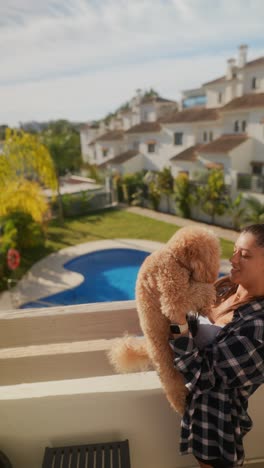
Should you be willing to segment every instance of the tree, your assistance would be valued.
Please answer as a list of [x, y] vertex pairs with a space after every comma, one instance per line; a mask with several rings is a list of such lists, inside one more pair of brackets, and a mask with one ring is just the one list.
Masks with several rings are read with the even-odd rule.
[[148, 98], [154, 98], [159, 97], [159, 93], [155, 90], [152, 88], [149, 89], [149, 90], [144, 93], [143, 97]]
[[48, 124], [47, 128], [42, 131], [41, 136], [42, 141], [48, 149], [54, 162], [58, 177], [64, 175], [68, 172], [78, 172], [82, 164], [81, 154], [80, 137], [79, 132], [75, 127], [75, 126], [66, 120], [57, 120], [59, 121], [51, 122]]
[[212, 224], [215, 224], [215, 215], [223, 215], [227, 208], [227, 201], [225, 191], [224, 177], [223, 170], [215, 169], [210, 172], [208, 176], [207, 183], [197, 188], [198, 200], [201, 207], [203, 211], [211, 217]]
[[232, 218], [232, 222], [234, 230], [239, 230], [241, 226], [243, 223], [245, 216], [245, 207], [243, 203], [244, 199], [242, 193], [240, 193], [233, 199], [229, 197], [227, 199], [227, 210], [230, 214]]
[[153, 209], [157, 211], [159, 207], [161, 197], [161, 193], [156, 183], [154, 182], [150, 182], [148, 188], [148, 197], [153, 207]]
[[160, 193], [165, 195], [167, 200], [167, 210], [169, 213], [170, 209], [170, 197], [173, 191], [174, 180], [172, 175], [171, 172], [170, 168], [166, 167], [164, 167], [157, 175], [157, 187], [160, 192]]
[[6, 278], [10, 275], [6, 263], [6, 256], [9, 248], [17, 248], [21, 250], [28, 247], [30, 248], [44, 243], [44, 223], [47, 219], [49, 214], [49, 206], [43, 192], [43, 185], [56, 190], [56, 178], [54, 166], [47, 148], [39, 141], [38, 137], [24, 132], [7, 129], [5, 141], [0, 158], [0, 224], [1, 228], [0, 241], [0, 290], [6, 287]]
[[78, 172], [82, 164], [81, 154], [80, 137], [79, 133], [75, 126], [66, 120], [61, 119], [57, 121], [49, 123], [47, 128], [43, 130], [41, 137], [42, 141], [49, 150], [55, 166], [57, 181], [57, 195], [59, 215], [59, 219], [62, 225], [64, 221], [63, 205], [60, 189], [59, 177], [66, 174], [68, 172]]
[[30, 214], [35, 221], [42, 222], [48, 210], [48, 205], [43, 192], [43, 186], [49, 187], [55, 191], [57, 186], [56, 174], [52, 160], [46, 147], [39, 141], [38, 137], [25, 132], [7, 129], [5, 142], [0, 159], [0, 216], [5, 216], [9, 213], [16, 211], [21, 211]]
[[187, 218], [191, 218], [191, 205], [194, 201], [194, 197], [192, 193], [191, 185], [189, 181], [188, 175], [184, 173], [180, 173], [176, 178], [174, 188], [176, 207], [178, 208], [180, 216]]
[[8, 127], [7, 125], [3, 124], [4, 125], [0, 125], [0, 141], [4, 140], [5, 138], [5, 134]]
[[49, 210], [49, 204], [38, 183], [21, 179], [19, 180], [15, 180], [11, 182], [2, 189], [0, 195], [0, 216], [7, 216], [11, 213], [18, 212], [28, 213], [38, 223], [42, 223]]
[[249, 198], [245, 200], [247, 208], [250, 210], [246, 212], [245, 218], [244, 218], [246, 222], [255, 223], [264, 223], [264, 204], [261, 203], [257, 198], [253, 197], [249, 197]]

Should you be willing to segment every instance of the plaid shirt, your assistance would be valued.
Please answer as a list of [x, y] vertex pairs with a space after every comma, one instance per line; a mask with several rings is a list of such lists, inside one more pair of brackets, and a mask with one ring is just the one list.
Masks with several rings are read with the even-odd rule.
[[241, 466], [244, 460], [243, 437], [252, 427], [252, 421], [247, 413], [248, 399], [264, 381], [264, 297], [237, 308], [234, 313], [233, 320], [221, 329], [212, 343], [201, 350], [196, 347], [192, 335], [179, 337], [170, 341], [170, 345], [174, 352], [174, 366], [183, 374], [189, 393], [186, 403], [186, 409], [182, 420], [181, 431], [180, 450], [181, 454], [192, 453], [203, 460], [222, 459], [230, 466]]

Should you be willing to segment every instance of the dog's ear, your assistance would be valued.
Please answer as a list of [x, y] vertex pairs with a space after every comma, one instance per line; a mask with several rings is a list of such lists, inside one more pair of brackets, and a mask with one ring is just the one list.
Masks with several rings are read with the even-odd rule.
[[174, 253], [191, 272], [191, 276], [195, 281], [212, 283], [217, 279], [220, 266], [220, 244], [218, 239], [214, 232], [203, 227], [197, 227], [190, 226], [179, 229], [168, 242], [168, 246]]
[[204, 235], [202, 232], [199, 238], [199, 242], [195, 242], [194, 244], [190, 244], [187, 250], [192, 279], [196, 281], [212, 283], [215, 282], [218, 276], [220, 267], [220, 245], [218, 239], [213, 235], [207, 234], [205, 231]]

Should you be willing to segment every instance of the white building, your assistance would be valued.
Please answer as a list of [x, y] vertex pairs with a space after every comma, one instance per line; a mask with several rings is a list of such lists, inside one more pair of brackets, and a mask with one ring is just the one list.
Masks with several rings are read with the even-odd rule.
[[[189, 174], [191, 179], [198, 170], [220, 167], [224, 170], [226, 183], [230, 186], [233, 194], [240, 189], [246, 188], [255, 192], [264, 193], [264, 56], [248, 62], [247, 57], [247, 45], [240, 45], [237, 60], [228, 58], [226, 71], [224, 75], [204, 84], [199, 88], [183, 91], [181, 101], [177, 107], [175, 102], [155, 96], [142, 96], [141, 92], [127, 104], [126, 108], [120, 111], [110, 123], [113, 129], [122, 116], [122, 128], [124, 132], [121, 146], [109, 141], [107, 147], [104, 135], [96, 139], [96, 145], [92, 144], [92, 137], [87, 138], [89, 150], [83, 151], [84, 155], [89, 153], [89, 161], [105, 167], [113, 166], [122, 173], [136, 171], [140, 168], [148, 170], [159, 170], [166, 166], [170, 166], [174, 176], [183, 171]], [[246, 174], [248, 178], [247, 187], [241, 186], [241, 181]], [[88, 132], [91, 136], [94, 129], [90, 128]]]

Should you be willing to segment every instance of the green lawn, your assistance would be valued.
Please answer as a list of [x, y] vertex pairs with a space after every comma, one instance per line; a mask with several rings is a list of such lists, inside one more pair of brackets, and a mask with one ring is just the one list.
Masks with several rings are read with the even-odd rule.
[[[126, 238], [145, 239], [162, 242], [166, 242], [178, 228], [177, 226], [159, 221], [139, 215], [127, 212], [125, 210], [111, 209], [76, 218], [67, 218], [62, 228], [56, 221], [51, 222], [48, 229], [45, 247], [40, 249], [31, 250], [25, 253], [21, 266], [16, 273], [18, 278], [22, 276], [36, 261], [51, 253], [70, 246], [90, 241], [118, 238]], [[225, 240], [221, 240], [222, 252], [222, 258], [229, 258], [233, 250], [233, 243]]]

